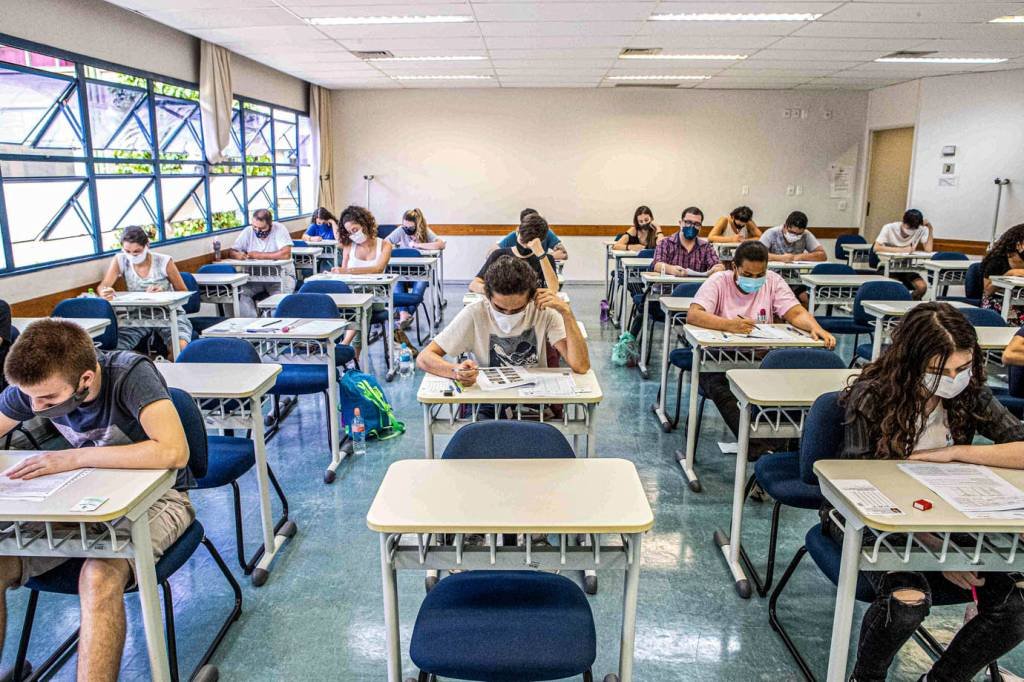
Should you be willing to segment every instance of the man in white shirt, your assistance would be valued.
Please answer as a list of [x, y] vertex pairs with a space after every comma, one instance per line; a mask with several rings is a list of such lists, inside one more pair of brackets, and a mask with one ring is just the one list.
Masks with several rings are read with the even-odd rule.
[[289, 264], [282, 268], [281, 283], [269, 283], [259, 282], [246, 284], [239, 292], [239, 317], [257, 317], [256, 300], [278, 293], [288, 294], [295, 291], [296, 275], [294, 264], [291, 260], [292, 238], [284, 224], [273, 221], [271, 212], [266, 209], [259, 209], [253, 212], [251, 225], [242, 230], [229, 253], [229, 257], [241, 260], [289, 260]]
[[[876, 253], [892, 253], [896, 254], [934, 250], [934, 229], [930, 222], [924, 218], [918, 209], [909, 209], [905, 213], [901, 222], [894, 222], [884, 225], [875, 240], [873, 248]], [[916, 272], [891, 273], [890, 277], [902, 282], [912, 293], [914, 300], [922, 300], [927, 290], [927, 285], [923, 278]]]

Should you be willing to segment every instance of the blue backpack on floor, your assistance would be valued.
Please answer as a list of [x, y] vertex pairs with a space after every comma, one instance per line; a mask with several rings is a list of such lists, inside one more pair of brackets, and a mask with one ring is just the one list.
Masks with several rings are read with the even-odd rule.
[[346, 431], [349, 435], [355, 409], [359, 408], [365, 426], [367, 438], [374, 437], [381, 441], [403, 434], [406, 425], [395, 417], [392, 407], [375, 376], [354, 370], [350, 370], [344, 374], [340, 383], [340, 407]]

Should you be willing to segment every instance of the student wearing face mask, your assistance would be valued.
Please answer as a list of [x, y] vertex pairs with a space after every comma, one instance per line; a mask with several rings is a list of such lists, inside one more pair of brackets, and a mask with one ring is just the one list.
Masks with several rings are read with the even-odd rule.
[[[1024, 466], [1024, 425], [1004, 408], [985, 385], [985, 360], [972, 325], [955, 309], [946, 303], [925, 303], [910, 311], [892, 333], [892, 345], [874, 362], [868, 365], [839, 398], [846, 414], [842, 458], [960, 462], [1019, 469]], [[977, 593], [978, 614], [964, 624], [922, 680], [970, 680], [994, 660], [1014, 649], [1024, 638], [1024, 577], [1020, 573], [924, 572], [903, 570], [886, 572], [861, 571], [876, 589], [876, 598], [864, 614], [852, 679], [862, 682], [884, 681], [894, 656], [927, 616], [934, 591], [953, 592], [966, 603], [972, 600], [972, 587]], [[821, 511], [823, 530], [841, 544], [843, 527], [831, 520], [832, 508], [826, 504]], [[922, 541], [942, 547], [939, 537], [917, 535]], [[993, 444], [973, 445], [975, 434], [985, 437]], [[872, 533], [865, 533], [865, 542], [874, 543]]]
[[[738, 245], [733, 257], [733, 270], [715, 273], [698, 289], [687, 315], [687, 323], [697, 326], [738, 335], [748, 334], [759, 321], [769, 323], [778, 318], [824, 342], [826, 349], [835, 348], [835, 338], [823, 329], [805, 307], [801, 306], [787, 284], [779, 274], [768, 270], [768, 250], [760, 241], [750, 240]], [[703, 393], [713, 401], [734, 434], [737, 434], [740, 412], [724, 372], [702, 373], [699, 380]], [[749, 457], [752, 461], [773, 447], [772, 441], [750, 439]]]
[[647, 249], [653, 249], [664, 238], [660, 228], [654, 221], [652, 210], [646, 206], [639, 206], [635, 211], [632, 225], [616, 242], [613, 246], [613, 250], [638, 252]]
[[485, 275], [489, 268], [503, 256], [510, 256], [523, 260], [536, 275], [536, 288], [546, 288], [554, 292], [559, 290], [553, 255], [545, 251], [542, 240], [549, 230], [547, 221], [536, 213], [528, 213], [516, 232], [516, 242], [512, 247], [495, 249], [488, 256], [483, 266], [469, 286], [469, 290], [476, 293], [485, 293]]
[[[121, 236], [122, 250], [111, 262], [98, 288], [98, 294], [107, 300], [112, 300], [115, 294], [114, 285], [123, 275], [128, 292], [156, 292], [188, 290], [171, 256], [150, 251], [148, 234], [141, 227], [128, 227]], [[158, 333], [170, 352], [171, 334], [168, 328], [136, 327], [121, 325], [118, 330], [118, 349], [134, 350], [152, 334]], [[192, 338], [193, 329], [182, 307], [177, 309], [177, 326], [180, 348], [184, 348]]]
[[[1024, 276], [1024, 227], [1023, 223], [1008, 229], [993, 246], [981, 262], [981, 268], [984, 279], [984, 287], [981, 304], [985, 308], [990, 308], [1002, 314], [1003, 297], [1001, 290], [997, 290], [992, 286], [991, 278], [997, 276]], [[1024, 321], [1021, 308], [1015, 306], [1009, 312], [1007, 319], [1010, 324], [1020, 326]]]
[[753, 210], [745, 205], [736, 208], [727, 216], [720, 217], [713, 227], [708, 237], [709, 241], [713, 243], [739, 243], [748, 239], [758, 239], [763, 235], [761, 231], [753, 220]]
[[[768, 229], [762, 233], [760, 240], [769, 250], [769, 261], [782, 262], [807, 261], [827, 261], [827, 255], [824, 248], [807, 228], [808, 218], [803, 212], [793, 211], [782, 225]], [[792, 288], [802, 305], [807, 306], [809, 302], [807, 286], [796, 285]]]
[[443, 250], [446, 245], [445, 241], [439, 238], [430, 228], [421, 210], [415, 208], [404, 212], [402, 219], [402, 224], [388, 235], [387, 239], [396, 248], [410, 248], [422, 251], [427, 250]]
[[[549, 228], [547, 232], [542, 238], [542, 244], [545, 252], [551, 255], [556, 260], [563, 261], [568, 259], [567, 249], [564, 244], [554, 231]], [[518, 240], [517, 230], [513, 230], [493, 246], [491, 248], [488, 253], [492, 253], [497, 249], [514, 247]], [[520, 212], [520, 225], [524, 222], [530, 214], [540, 215], [536, 209], [526, 208]]]
[[[910, 253], [916, 251], [934, 251], [934, 229], [930, 222], [924, 218], [922, 213], [916, 209], [909, 209], [904, 213], [902, 221], [889, 223], [882, 227], [874, 243], [873, 249], [877, 253]], [[917, 272], [893, 273], [889, 276], [903, 283], [911, 292], [914, 300], [922, 300], [927, 290], [927, 283]]]
[[[384, 272], [390, 259], [393, 248], [392, 243], [378, 236], [377, 220], [368, 210], [360, 206], [350, 205], [340, 214], [340, 243], [343, 249], [342, 263], [340, 267], [332, 268], [332, 272], [342, 274], [378, 274]], [[351, 345], [356, 335], [355, 329], [345, 333], [342, 344]], [[386, 308], [384, 303], [374, 303], [374, 309], [379, 310]]]
[[294, 264], [291, 260], [292, 238], [285, 226], [273, 220], [271, 212], [266, 209], [259, 209], [253, 212], [251, 225], [242, 230], [229, 253], [230, 258], [245, 260], [288, 260], [289, 262], [282, 270], [282, 282], [276, 283], [251, 282], [243, 286], [239, 293], [240, 317], [257, 317], [256, 300], [278, 293], [290, 294], [295, 291], [296, 275]]
[[[550, 344], [574, 372], [583, 373], [591, 369], [587, 346], [571, 309], [554, 291], [538, 287], [536, 273], [524, 260], [506, 254], [496, 260], [484, 273], [484, 299], [463, 308], [447, 327], [438, 334], [417, 358], [417, 366], [430, 374], [456, 380], [467, 386], [476, 382], [479, 366], [507, 366], [548, 367], [545, 347]], [[473, 357], [460, 362], [447, 360], [446, 356], [455, 359], [468, 352]]]

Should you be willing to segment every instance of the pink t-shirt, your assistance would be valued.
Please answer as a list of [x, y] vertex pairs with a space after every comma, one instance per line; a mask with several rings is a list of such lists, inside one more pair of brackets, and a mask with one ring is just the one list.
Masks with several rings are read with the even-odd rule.
[[745, 294], [735, 284], [733, 270], [714, 273], [699, 289], [694, 298], [694, 303], [698, 304], [708, 312], [726, 319], [735, 319], [741, 316], [755, 321], [761, 310], [780, 318], [799, 303], [789, 286], [781, 276], [771, 270], [766, 273], [767, 280], [760, 290], [753, 294]]

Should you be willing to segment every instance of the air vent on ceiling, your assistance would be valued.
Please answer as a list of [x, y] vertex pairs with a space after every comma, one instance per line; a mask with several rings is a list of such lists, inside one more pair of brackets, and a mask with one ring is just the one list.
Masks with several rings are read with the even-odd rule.
[[663, 48], [656, 47], [654, 48], [625, 48], [620, 52], [620, 56], [624, 57], [633, 56], [656, 55], [662, 52]]
[[669, 89], [675, 89], [681, 86], [680, 84], [658, 83], [617, 83], [612, 87], [619, 88], [646, 88]]
[[351, 53], [358, 58], [364, 60], [391, 58], [395, 55], [389, 51], [385, 50], [380, 50], [378, 51], [352, 51]]
[[936, 54], [936, 51], [897, 51], [884, 56], [882, 59], [905, 58], [917, 58], [930, 56]]

